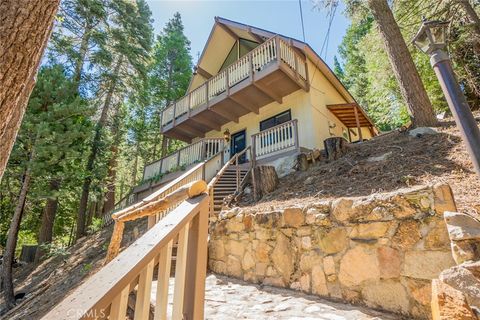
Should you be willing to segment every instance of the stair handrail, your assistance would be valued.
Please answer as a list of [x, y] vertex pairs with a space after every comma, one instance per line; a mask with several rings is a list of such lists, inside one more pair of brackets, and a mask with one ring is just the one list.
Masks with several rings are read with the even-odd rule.
[[251, 171], [254, 165], [254, 162], [252, 156], [252, 150], [250, 145], [248, 147], [236, 154], [228, 161], [225, 164], [208, 184], [207, 187], [207, 191], [210, 197], [210, 214], [213, 214], [214, 206], [213, 189], [215, 185], [230, 165], [236, 165], [236, 189], [235, 193], [238, 193], [240, 187], [248, 174], [240, 181], [239, 166], [239, 158], [243, 155], [248, 151], [250, 152], [250, 166], [249, 171]]
[[185, 200], [173, 211], [149, 230], [132, 245], [127, 248], [118, 256], [77, 288], [41, 319], [51, 320], [96, 319], [100, 318], [121, 319], [125, 318], [127, 311], [129, 295], [132, 291], [136, 293], [135, 306], [135, 319], [146, 320], [151, 316], [150, 311], [151, 290], [153, 279], [153, 271], [158, 265], [157, 290], [154, 319], [167, 319], [167, 313], [171, 258], [173, 243], [178, 237], [177, 257], [175, 272], [172, 319], [176, 320], [185, 319], [204, 319], [205, 282], [207, 265], [208, 207], [208, 195], [204, 193], [206, 189], [206, 183], [202, 181], [203, 189], [200, 195]]

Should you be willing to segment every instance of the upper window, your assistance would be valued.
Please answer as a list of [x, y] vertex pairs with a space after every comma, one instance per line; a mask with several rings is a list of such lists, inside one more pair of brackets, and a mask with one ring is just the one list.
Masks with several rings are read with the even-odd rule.
[[221, 67], [219, 71], [220, 72], [222, 71], [229, 66], [259, 45], [257, 42], [252, 41], [240, 38], [239, 41], [235, 42], [226, 58]]
[[287, 110], [287, 111], [281, 113], [260, 122], [260, 131], [263, 131], [270, 128], [275, 126], [286, 122], [291, 120], [291, 110]]

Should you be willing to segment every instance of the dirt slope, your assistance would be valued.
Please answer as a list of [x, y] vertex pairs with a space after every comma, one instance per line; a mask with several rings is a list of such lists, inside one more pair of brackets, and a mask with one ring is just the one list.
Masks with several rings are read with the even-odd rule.
[[406, 132], [393, 132], [363, 143], [351, 145], [349, 151], [346, 156], [334, 162], [318, 164], [312, 167], [307, 172], [299, 172], [282, 178], [278, 189], [266, 196], [259, 203], [254, 204], [251, 198], [245, 198], [239, 205], [244, 206], [250, 206], [259, 210], [270, 210], [274, 207], [290, 206], [297, 203], [303, 205], [323, 199], [334, 198], [346, 196], [363, 196], [381, 192], [386, 192], [404, 187], [439, 182], [446, 182], [452, 187], [459, 210], [476, 215], [480, 214], [480, 178], [476, 175], [458, 131], [452, 121], [445, 121], [438, 130], [438, 134], [413, 137]]
[[[0, 316], [1, 319], [5, 319], [32, 320], [39, 319], [57, 304], [73, 290], [91, 275], [101, 268], [106, 254], [113, 227], [112, 225], [97, 233], [79, 240], [77, 244], [69, 249], [66, 256], [58, 256], [47, 259], [37, 266], [31, 265], [19, 269], [15, 275], [16, 288], [16, 292], [25, 292], [26, 296], [22, 300], [18, 301], [18, 305], [7, 313]], [[122, 243], [123, 247], [127, 246], [134, 241], [133, 236], [133, 228], [137, 228], [141, 235], [146, 229], [146, 221], [143, 220], [138, 222], [126, 224], [124, 239]]]

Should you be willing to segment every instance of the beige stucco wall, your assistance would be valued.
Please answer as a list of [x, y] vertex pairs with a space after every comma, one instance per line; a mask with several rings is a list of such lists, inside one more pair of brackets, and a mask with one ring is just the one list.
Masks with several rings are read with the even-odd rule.
[[[315, 148], [323, 149], [323, 141], [329, 137], [338, 136], [344, 136], [343, 132], [347, 133], [345, 125], [338, 120], [326, 107], [327, 104], [338, 104], [347, 102], [310, 60], [308, 60], [308, 70], [311, 86], [311, 90], [307, 92], [301, 89], [283, 98], [282, 103], [274, 102], [260, 108], [259, 114], [251, 113], [239, 118], [239, 123], [230, 122], [222, 126], [220, 131], [212, 130], [206, 134], [206, 138], [215, 137], [223, 137], [223, 133], [227, 128], [232, 135], [238, 131], [246, 130], [247, 140], [247, 147], [252, 145], [251, 136], [259, 132], [259, 123], [264, 120], [289, 109], [291, 110], [292, 119], [298, 119], [298, 124], [299, 142], [301, 147], [312, 149]], [[362, 133], [364, 138], [370, 138], [371, 134], [367, 128], [362, 128]], [[352, 141], [358, 140], [358, 136], [352, 135]]]

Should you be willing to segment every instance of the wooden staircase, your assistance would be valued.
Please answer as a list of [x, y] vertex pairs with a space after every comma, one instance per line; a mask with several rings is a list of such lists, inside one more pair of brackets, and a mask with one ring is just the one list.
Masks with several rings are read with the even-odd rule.
[[224, 198], [235, 193], [237, 189], [237, 183], [240, 184], [248, 173], [249, 169], [241, 167], [238, 168], [238, 178], [237, 175], [237, 165], [230, 164], [216, 182], [213, 188], [213, 211], [216, 215], [220, 212], [223, 204]]

